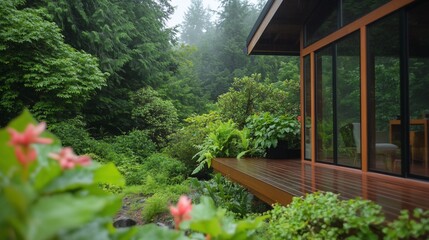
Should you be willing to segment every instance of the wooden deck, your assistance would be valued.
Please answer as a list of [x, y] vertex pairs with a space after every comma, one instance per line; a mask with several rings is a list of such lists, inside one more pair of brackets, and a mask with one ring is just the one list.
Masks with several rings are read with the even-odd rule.
[[429, 209], [429, 182], [407, 179], [379, 174], [373, 173], [364, 173], [358, 170], [340, 167], [335, 167], [325, 164], [315, 164], [313, 167], [310, 162], [303, 163], [299, 160], [277, 160], [260, 158], [244, 159], [239, 160], [232, 158], [220, 158], [213, 161], [213, 165], [214, 169], [234, 181], [239, 183], [247, 188], [260, 199], [270, 204], [277, 202], [286, 205], [291, 202], [293, 196], [301, 196], [316, 191], [328, 191], [340, 194], [341, 198], [345, 199], [354, 198], [358, 196], [375, 201], [382, 206], [387, 218], [391, 219], [396, 217], [401, 209], [413, 209], [417, 207], [427, 210]]

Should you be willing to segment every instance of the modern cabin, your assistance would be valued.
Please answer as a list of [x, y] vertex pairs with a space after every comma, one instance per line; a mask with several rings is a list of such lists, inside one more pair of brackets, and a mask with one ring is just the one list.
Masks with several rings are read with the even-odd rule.
[[429, 109], [429, 0], [269, 0], [247, 39], [247, 54], [252, 55], [294, 55], [300, 57], [301, 81], [301, 105], [302, 127], [301, 159], [296, 161], [260, 160], [245, 161], [216, 159], [213, 165], [216, 170], [245, 185], [258, 196], [269, 203], [276, 202], [287, 204], [293, 196], [299, 196], [312, 191], [321, 190], [337, 192], [348, 198], [359, 196], [379, 202], [393, 217], [398, 209], [419, 207], [429, 209]]

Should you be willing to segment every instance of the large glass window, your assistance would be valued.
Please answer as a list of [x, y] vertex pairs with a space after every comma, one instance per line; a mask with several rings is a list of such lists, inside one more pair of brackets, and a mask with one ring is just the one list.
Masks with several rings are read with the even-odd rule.
[[315, 54], [316, 64], [316, 112], [317, 152], [316, 161], [323, 162], [334, 163], [333, 120], [333, 57], [334, 59], [332, 45], [331, 45], [319, 51]]
[[357, 167], [361, 167], [360, 142], [360, 54], [359, 33], [356, 32], [337, 42], [332, 44], [316, 53], [316, 111], [317, 161], [337, 164], [346, 166]]
[[354, 0], [342, 0], [342, 21], [341, 26], [347, 25], [347, 24], [352, 22], [357, 19], [374, 10], [384, 4], [390, 1], [391, 0], [362, 0], [358, 1]]
[[305, 149], [304, 154], [305, 154], [304, 158], [308, 160], [312, 159], [311, 158], [311, 75], [310, 56], [308, 55], [304, 57], [304, 72], [303, 76], [304, 82], [304, 116], [301, 121], [304, 121], [304, 138], [305, 146], [304, 144]]
[[397, 174], [401, 174], [401, 141], [400, 98], [401, 94], [400, 87], [400, 58], [401, 54], [400, 41], [400, 14], [396, 13], [377, 22], [369, 26], [367, 31], [368, 37], [368, 91], [369, 97], [368, 102], [369, 106], [368, 111], [368, 131], [369, 169], [372, 170]]
[[320, 2], [320, 3], [316, 9], [317, 12], [314, 13], [307, 23], [305, 29], [305, 33], [306, 45], [310, 44], [326, 36], [334, 31], [338, 28], [338, 8], [337, 4], [332, 2], [328, 3], [324, 3]]
[[332, 0], [328, 1], [321, 1], [314, 11], [310, 18], [305, 25], [305, 44], [306, 46], [313, 43], [322, 38], [344, 26], [350, 23], [390, 1], [391, 0], [362, 0], [358, 1], [354, 0]]
[[361, 162], [360, 113], [361, 112], [360, 101], [360, 45], [359, 34], [356, 32], [336, 44], [336, 82], [335, 86], [336, 102], [336, 125], [337, 139], [336, 143], [338, 152], [337, 153], [338, 164], [360, 168]]
[[409, 131], [410, 153], [409, 169], [411, 174], [416, 175], [429, 177], [428, 160], [429, 162], [428, 135], [429, 107], [429, 30], [429, 1], [416, 6], [408, 12], [408, 33], [409, 49], [408, 72], [409, 105], [410, 119]]

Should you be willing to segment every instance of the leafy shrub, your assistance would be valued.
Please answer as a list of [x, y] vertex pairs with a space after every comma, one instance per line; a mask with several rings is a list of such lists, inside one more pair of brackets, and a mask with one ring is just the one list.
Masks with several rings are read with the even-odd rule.
[[252, 205], [253, 195], [249, 193], [246, 189], [235, 183], [228, 180], [218, 173], [214, 175], [212, 179], [207, 181], [199, 181], [196, 179], [192, 179], [191, 182], [193, 188], [198, 194], [211, 197], [213, 200], [216, 207], [220, 207], [225, 209], [234, 213], [240, 217], [243, 217], [247, 214], [252, 212]]
[[[238, 126], [243, 127], [248, 117], [255, 113], [268, 112], [279, 115], [286, 114], [299, 114], [299, 78], [293, 81], [292, 80], [276, 83], [272, 83], [262, 82], [260, 74], [254, 74], [249, 77], [236, 78], [228, 92], [220, 96], [219, 96], [217, 104], [220, 113], [224, 121], [231, 119], [238, 124]], [[290, 97], [297, 95], [296, 101], [291, 102], [292, 98]]]
[[170, 185], [180, 183], [187, 177], [187, 173], [186, 168], [184, 164], [178, 160], [168, 156], [164, 154], [153, 154], [145, 160], [142, 166], [142, 174], [152, 176], [158, 184], [165, 184]]
[[199, 158], [196, 160], [199, 164], [192, 174], [197, 173], [203, 169], [206, 164], [210, 168], [212, 160], [216, 157], [231, 157], [233, 156], [239, 158], [246, 154], [251, 154], [253, 149], [249, 137], [249, 131], [246, 129], [238, 130], [236, 125], [231, 119], [227, 122], [223, 122], [217, 123], [216, 128], [211, 132], [207, 136], [202, 144], [197, 146], [200, 151], [194, 156]]
[[415, 209], [410, 217], [409, 210], [403, 210], [397, 220], [394, 221], [388, 224], [389, 225], [382, 230], [385, 235], [384, 239], [390, 240], [403, 239], [429, 239], [429, 211], [424, 211], [421, 209]]
[[205, 114], [195, 116], [185, 119], [185, 126], [176, 132], [169, 136], [169, 144], [164, 150], [165, 153], [183, 162], [186, 166], [190, 174], [194, 170], [197, 165], [196, 161], [193, 158], [198, 151], [199, 151], [196, 145], [202, 143], [210, 131], [213, 125], [212, 123], [221, 121], [218, 112], [212, 112]]
[[133, 155], [138, 158], [141, 163], [144, 158], [149, 156], [156, 151], [156, 145], [151, 141], [146, 131], [138, 130], [133, 130], [127, 134], [114, 137], [112, 145], [114, 152], [121, 153], [129, 155]]
[[[233, 217], [227, 215], [225, 209], [220, 208], [216, 208], [212, 199], [208, 197], [202, 197], [200, 203], [192, 207], [191, 215], [191, 219], [180, 224], [180, 229], [189, 231], [190, 229], [193, 233], [198, 232], [190, 236], [194, 239], [256, 239], [256, 230], [263, 225], [266, 216], [262, 216], [251, 219], [244, 219], [236, 221]], [[205, 234], [205, 238], [200, 234], [197, 233], [201, 233]]]
[[[0, 161], [0, 201], [2, 207], [0, 222], [0, 239], [120, 239], [124, 240], [133, 239], [199, 239], [205, 234], [214, 239], [236, 239], [240, 236], [247, 238], [254, 236], [254, 230], [262, 223], [263, 219], [248, 220], [236, 222], [232, 219], [224, 216], [224, 210], [215, 208], [211, 202], [203, 199], [202, 204], [194, 206], [195, 212], [183, 228], [178, 225], [176, 230], [169, 230], [152, 224], [119, 230], [112, 228], [112, 217], [121, 206], [121, 202], [118, 197], [100, 190], [98, 185], [110, 184], [122, 187], [125, 182], [113, 164], [102, 165], [91, 163], [89, 158], [85, 156], [76, 156], [71, 152], [63, 154], [64, 150], [72, 150], [68, 148], [60, 148], [58, 139], [44, 130], [43, 124], [35, 126], [35, 122], [26, 111], [22, 116], [10, 123], [7, 129], [0, 129], [0, 151], [4, 161]], [[158, 212], [165, 211], [167, 206], [167, 201], [178, 193], [174, 191], [166, 191], [147, 200], [144, 216], [149, 218]], [[190, 201], [187, 210], [188, 215], [192, 209]], [[197, 231], [202, 232], [189, 235], [190, 231]], [[176, 216], [183, 213], [177, 211]], [[60, 154], [53, 154], [60, 150]]]
[[355, 236], [359, 239], [377, 239], [381, 236], [382, 226], [384, 219], [380, 206], [370, 201], [360, 199], [340, 200], [337, 194], [316, 192], [312, 194], [307, 194], [305, 198], [294, 197], [292, 203], [286, 207], [282, 207], [276, 204], [270, 212], [270, 218], [268, 226], [268, 238], [281, 239], [344, 239], [351, 236]]
[[262, 114], [255, 114], [249, 117], [246, 122], [246, 126], [250, 131], [252, 137], [254, 141], [256, 148], [260, 148], [265, 150], [272, 147], [276, 147], [279, 140], [287, 140], [289, 149], [294, 149], [299, 148], [300, 144], [300, 124], [296, 116], [289, 116], [281, 115], [277, 116], [266, 112]]
[[144, 184], [141, 186], [140, 193], [147, 195], [153, 195], [146, 199], [142, 207], [143, 208], [142, 213], [143, 220], [146, 222], [152, 222], [156, 216], [167, 212], [169, 204], [177, 199], [182, 195], [190, 193], [189, 181], [184, 181], [177, 184], [162, 183], [158, 182], [150, 175], [148, 175], [145, 180]]
[[[143, 206], [142, 215], [143, 219], [146, 223], [151, 222], [153, 222], [154, 217], [159, 214], [162, 213], [168, 212], [168, 207], [167, 209], [170, 200], [167, 195], [163, 193], [155, 193], [154, 195], [146, 199], [146, 200]], [[176, 198], [178, 197], [174, 198], [174, 199], [178, 199]]]
[[78, 117], [64, 121], [53, 124], [49, 126], [49, 130], [53, 132], [61, 141], [63, 146], [68, 146], [72, 147], [77, 154], [83, 154], [87, 153], [89, 146], [90, 148], [92, 138], [89, 133], [85, 129], [86, 125], [82, 117], [78, 116]]
[[[64, 156], [60, 154], [52, 156], [61, 149], [58, 138], [47, 132], [41, 133], [31, 129], [29, 124], [35, 124], [34, 120], [26, 110], [21, 116], [11, 122], [8, 126], [9, 133], [14, 129], [23, 135], [12, 137], [5, 129], [0, 129], [0, 151], [2, 155], [2, 160], [0, 164], [0, 201], [2, 208], [0, 220], [0, 239], [71, 239], [76, 238], [83, 239], [118, 238], [120, 234], [109, 226], [112, 217], [120, 207], [121, 203], [120, 199], [99, 189], [98, 184], [112, 184], [120, 187], [124, 185], [124, 180], [113, 164], [102, 165], [94, 163], [90, 163], [88, 157], [76, 156], [71, 152]], [[34, 151], [35, 155], [23, 161], [22, 156], [15, 154], [17, 147], [25, 148], [29, 151]], [[22, 136], [33, 141], [32, 144], [24, 144]], [[39, 137], [40, 133], [43, 140], [51, 139], [43, 144]], [[81, 163], [85, 158], [86, 164]], [[27, 126], [25, 132], [21, 132]]]
[[163, 100], [157, 92], [151, 88], [143, 88], [130, 95], [131, 101], [135, 107], [132, 110], [132, 117], [135, 121], [138, 129], [144, 130], [148, 131], [150, 137], [153, 141], [162, 146], [165, 142], [166, 137], [172, 133], [173, 133], [178, 123], [178, 116], [177, 111], [171, 101]]
[[259, 231], [259, 238], [264, 239], [428, 239], [429, 235], [429, 211], [424, 211], [420, 209], [415, 209], [411, 217], [407, 210], [402, 211], [400, 216], [394, 221], [387, 223], [384, 214], [381, 210], [381, 206], [371, 201], [358, 198], [347, 200], [340, 200], [338, 194], [317, 192], [316, 193], [308, 194], [304, 197], [294, 197], [292, 203], [285, 207], [277, 205], [268, 213], [270, 217], [267, 225]]
[[[141, 184], [142, 180], [141, 171], [142, 166], [141, 165], [138, 158], [132, 154], [130, 149], [127, 154], [123, 153], [119, 153], [114, 150], [113, 143], [109, 143], [103, 140], [94, 140], [89, 141], [90, 145], [85, 151], [94, 160], [101, 163], [107, 163], [111, 162], [115, 164], [120, 172], [124, 176], [127, 185]], [[124, 152], [128, 152], [125, 149]]]

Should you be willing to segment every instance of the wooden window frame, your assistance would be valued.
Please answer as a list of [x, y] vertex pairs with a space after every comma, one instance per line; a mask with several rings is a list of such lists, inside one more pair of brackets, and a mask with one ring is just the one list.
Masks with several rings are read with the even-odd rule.
[[[300, 72], [303, 73], [303, 57], [310, 54], [311, 84], [311, 113], [312, 117], [311, 122], [312, 127], [311, 138], [312, 156], [311, 163], [312, 165], [316, 164], [316, 151], [315, 140], [316, 132], [315, 123], [315, 111], [316, 113], [314, 98], [315, 100], [315, 68], [314, 64], [315, 51], [316, 51], [352, 33], [356, 31], [360, 31], [361, 71], [361, 154], [361, 161], [361, 172], [368, 172], [368, 133], [367, 135], [368, 128], [367, 89], [367, 39], [366, 26], [416, 1], [414, 0], [391, 0], [391, 1], [381, 6], [373, 11], [323, 38], [305, 47], [304, 46], [304, 29], [302, 27], [300, 43], [300, 53], [301, 67]], [[304, 101], [303, 88], [303, 74], [301, 74], [301, 105]], [[301, 146], [304, 146], [304, 129], [301, 127]], [[301, 161], [306, 161], [303, 154], [301, 154]], [[301, 107], [301, 116], [304, 116], [303, 107]]]

